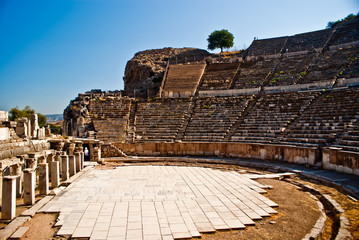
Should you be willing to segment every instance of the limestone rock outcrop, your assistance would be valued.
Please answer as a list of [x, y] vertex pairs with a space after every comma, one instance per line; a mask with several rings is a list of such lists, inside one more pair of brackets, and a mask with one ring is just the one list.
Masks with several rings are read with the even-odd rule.
[[183, 63], [200, 62], [210, 55], [207, 51], [195, 48], [164, 48], [162, 49], [158, 49], [142, 51], [135, 54], [133, 58], [127, 62], [126, 68], [125, 70], [124, 83], [126, 95], [130, 97], [154, 97], [157, 93], [161, 84], [164, 73], [168, 62], [172, 64], [177, 63]]

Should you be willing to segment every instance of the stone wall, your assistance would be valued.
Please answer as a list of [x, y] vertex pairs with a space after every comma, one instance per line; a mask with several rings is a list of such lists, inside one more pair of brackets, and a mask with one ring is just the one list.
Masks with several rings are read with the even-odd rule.
[[359, 176], [359, 153], [357, 152], [343, 151], [341, 149], [333, 148], [323, 148], [323, 168], [346, 173], [353, 174]]
[[247, 89], [237, 89], [219, 90], [203, 90], [198, 92], [198, 95], [201, 97], [206, 97], [219, 96], [223, 97], [228, 96], [233, 96], [250, 95], [257, 94], [260, 92], [260, 88], [251, 88]]
[[102, 158], [115, 157], [122, 157], [126, 156], [119, 148], [111, 144], [104, 144], [102, 145], [101, 146], [101, 156]]
[[187, 143], [183, 142], [169, 143], [152, 142], [150, 143], [139, 143], [135, 144], [127, 143], [115, 143], [115, 145], [127, 154], [131, 155], [156, 156], [206, 156], [233, 157], [251, 159], [257, 159], [282, 161], [291, 163], [304, 164], [313, 166], [322, 159], [322, 164], [323, 168], [355, 175], [359, 176], [359, 153], [344, 151], [334, 148], [323, 148], [321, 156], [316, 147], [304, 147], [285, 145], [264, 144], [246, 143], [230, 143], [226, 142], [218, 143], [195, 142]]
[[313, 165], [319, 160], [316, 148], [305, 147], [301, 147], [286, 145], [259, 144], [251, 143], [231, 143], [225, 142], [219, 143], [197, 142], [178, 142], [172, 143], [156, 142], [148, 143], [138, 143], [134, 144], [128, 143], [115, 143], [114, 145], [121, 149], [127, 154], [132, 155], [176, 156], [184, 156], [188, 155], [195, 156], [210, 156], [231, 157], [235, 157], [253, 159], [276, 160], [293, 163]]

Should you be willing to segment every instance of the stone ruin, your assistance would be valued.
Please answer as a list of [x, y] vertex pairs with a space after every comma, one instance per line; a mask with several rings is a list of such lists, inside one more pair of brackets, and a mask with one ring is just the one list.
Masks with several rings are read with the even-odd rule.
[[[121, 151], [127, 154], [144, 155], [208, 155], [255, 158], [293, 162], [359, 175], [359, 86], [359, 21], [358, 17], [352, 20], [338, 25], [334, 28], [289, 36], [267, 39], [255, 39], [248, 49], [239, 53], [219, 57], [194, 49], [170, 49], [150, 50], [138, 53], [127, 64], [124, 80], [125, 84], [125, 91], [104, 92], [100, 90], [95, 90], [78, 95], [64, 111], [64, 132], [70, 136], [102, 140], [107, 145], [106, 150], [112, 155]], [[179, 61], [180, 55], [187, 52], [194, 55]], [[157, 85], [151, 85], [158, 75]], [[136, 92], [143, 92], [137, 96]]]
[[[8, 121], [7, 112], [0, 112], [0, 165], [2, 176], [0, 187], [3, 220], [12, 220], [15, 216], [17, 198], [23, 198], [24, 205], [34, 205], [36, 188], [44, 196], [55, 193], [60, 185], [68, 185], [84, 167], [84, 160], [100, 162], [107, 157], [123, 157], [127, 155], [162, 156], [205, 156], [236, 157], [252, 159], [277, 160], [359, 175], [359, 18], [340, 24], [336, 28], [270, 39], [255, 40], [247, 50], [226, 57], [214, 55], [200, 49], [171, 49], [149, 50], [138, 53], [128, 62], [124, 79], [126, 90], [104, 92], [100, 90], [94, 90], [78, 95], [65, 110], [63, 130], [66, 137], [52, 136], [49, 128], [39, 128], [37, 114], [33, 115], [30, 120], [23, 118], [15, 122]], [[25, 215], [36, 214], [28, 210]], [[45, 206], [40, 200], [39, 207]]]

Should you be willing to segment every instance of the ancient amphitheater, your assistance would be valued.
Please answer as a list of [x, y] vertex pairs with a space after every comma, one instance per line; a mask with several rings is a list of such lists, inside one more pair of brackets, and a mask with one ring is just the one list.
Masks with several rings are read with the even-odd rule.
[[[127, 64], [124, 80], [126, 90], [105, 92], [97, 90], [79, 94], [64, 111], [63, 137], [51, 135], [48, 130], [37, 128], [36, 116], [30, 121], [23, 119], [17, 123], [3, 120], [3, 131], [9, 133], [0, 146], [3, 172], [2, 191], [2, 211], [3, 227], [0, 231], [0, 237], [40, 239], [39, 235], [55, 239], [187, 239], [195, 238], [212, 239], [359, 239], [359, 60], [359, 17], [332, 28], [290, 36], [267, 39], [255, 39], [247, 50], [220, 55], [197, 49], [176, 49], [168, 48], [139, 52]], [[45, 221], [50, 221], [50, 227], [43, 227]]]

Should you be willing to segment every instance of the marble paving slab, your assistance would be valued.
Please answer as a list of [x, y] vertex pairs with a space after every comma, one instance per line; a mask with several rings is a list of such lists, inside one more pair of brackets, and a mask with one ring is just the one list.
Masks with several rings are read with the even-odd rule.
[[60, 212], [59, 218], [56, 225], [61, 227], [56, 235], [69, 236], [76, 238], [105, 239], [179, 239], [195, 237], [200, 237], [200, 233], [211, 233], [217, 230], [236, 229], [243, 229], [248, 225], [253, 225], [256, 221], [277, 212], [272, 207], [278, 207], [276, 203], [262, 195], [265, 191], [263, 186], [246, 175], [233, 171], [224, 171], [208, 168], [180, 166], [123, 166], [113, 169], [104, 170], [94, 169], [66, 188], [61, 195], [54, 198], [42, 208], [39, 212]]

